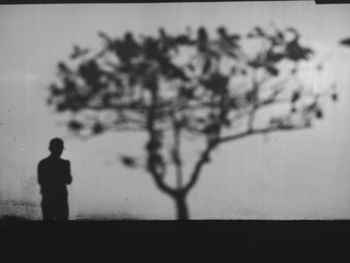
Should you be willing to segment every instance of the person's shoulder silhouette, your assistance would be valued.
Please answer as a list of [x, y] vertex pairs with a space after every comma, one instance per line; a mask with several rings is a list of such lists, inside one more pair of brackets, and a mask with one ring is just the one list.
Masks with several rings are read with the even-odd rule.
[[[69, 160], [65, 160], [60, 158], [64, 148], [63, 140], [59, 138], [55, 138], [50, 141], [49, 149], [52, 154], [39, 162], [38, 169], [38, 175], [39, 183], [43, 189], [41, 190], [54, 190], [54, 189], [58, 190], [61, 188], [62, 191], [66, 192], [66, 184], [70, 184], [72, 181], [72, 177], [70, 173], [70, 164]], [[50, 187], [52, 189], [46, 189]]]

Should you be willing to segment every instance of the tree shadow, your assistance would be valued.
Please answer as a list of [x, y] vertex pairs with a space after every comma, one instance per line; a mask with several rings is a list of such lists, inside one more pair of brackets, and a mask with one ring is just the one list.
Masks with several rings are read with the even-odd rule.
[[[187, 196], [196, 184], [206, 165], [211, 162], [213, 152], [222, 144], [252, 136], [276, 132], [286, 132], [311, 128], [314, 121], [324, 117], [323, 105], [327, 99], [337, 100], [337, 90], [335, 85], [325, 92], [317, 92], [303, 84], [301, 74], [308, 70], [322, 73], [322, 66], [305, 69], [303, 65], [315, 57], [314, 49], [300, 43], [301, 36], [297, 29], [290, 27], [280, 29], [274, 26], [268, 30], [257, 26], [244, 35], [229, 32], [226, 27], [221, 26], [212, 34], [204, 27], [200, 27], [195, 33], [191, 30], [174, 36], [161, 27], [157, 35], [144, 35], [137, 37], [131, 32], [127, 32], [121, 37], [113, 38], [102, 32], [97, 33], [103, 42], [103, 48], [93, 53], [91, 49], [74, 46], [70, 57], [75, 66], [70, 66], [64, 62], [58, 62], [58, 81], [50, 86], [50, 95], [47, 102], [59, 113], [70, 112], [72, 117], [67, 124], [68, 128], [80, 138], [90, 138], [105, 132], [138, 132], [146, 134], [148, 138], [144, 145], [145, 158], [125, 155], [121, 157], [122, 164], [130, 168], [141, 168], [147, 171], [160, 191], [171, 197], [174, 201], [178, 219], [189, 219]], [[192, 141], [202, 142], [202, 150], [193, 163], [188, 164], [188, 159], [184, 154], [183, 147]], [[288, 109], [282, 112], [271, 111], [266, 121], [262, 124], [258, 122], [261, 112], [274, 106]], [[259, 49], [252, 51], [242, 44], [243, 40], [257, 42]], [[170, 175], [174, 177], [172, 185], [167, 179]], [[188, 171], [184, 170], [185, 165], [193, 167]], [[297, 85], [291, 85], [292, 81], [302, 83]]]

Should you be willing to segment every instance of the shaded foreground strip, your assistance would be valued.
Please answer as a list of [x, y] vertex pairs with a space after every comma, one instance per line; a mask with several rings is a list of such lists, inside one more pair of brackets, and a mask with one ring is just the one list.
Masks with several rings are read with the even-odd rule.
[[21, 259], [28, 261], [41, 259], [47, 262], [81, 262], [88, 259], [103, 262], [111, 260], [126, 262], [198, 262], [204, 260], [210, 262], [223, 262], [227, 260], [244, 259], [265, 259], [285, 260], [325, 258], [332, 259], [349, 257], [350, 253], [348, 239], [350, 235], [349, 222], [345, 221], [191, 221], [187, 222], [169, 221], [109, 221], [105, 222], [83, 221], [73, 221], [66, 223], [45, 223], [29, 221], [0, 228], [3, 243], [1, 246], [6, 254], [15, 262]]

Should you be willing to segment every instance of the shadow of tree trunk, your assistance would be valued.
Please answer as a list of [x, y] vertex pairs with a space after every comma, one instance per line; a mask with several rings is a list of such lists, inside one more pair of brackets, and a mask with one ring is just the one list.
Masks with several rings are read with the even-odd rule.
[[189, 220], [189, 211], [188, 206], [186, 200], [186, 196], [184, 195], [179, 195], [174, 198], [176, 206], [177, 215], [177, 219], [180, 220]]

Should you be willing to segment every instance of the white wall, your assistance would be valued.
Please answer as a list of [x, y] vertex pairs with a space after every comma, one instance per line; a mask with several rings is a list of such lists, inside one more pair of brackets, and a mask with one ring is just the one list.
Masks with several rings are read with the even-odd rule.
[[[159, 192], [150, 177], [142, 171], [127, 170], [118, 161], [118, 155], [125, 151], [137, 153], [143, 150], [143, 136], [107, 134], [87, 142], [71, 138], [60, 124], [59, 119], [45, 104], [47, 86], [54, 78], [55, 62], [67, 58], [74, 43], [98, 48], [100, 42], [96, 34], [99, 29], [114, 35], [122, 34], [126, 30], [142, 33], [155, 33], [161, 25], [171, 32], [181, 32], [189, 25], [194, 28], [202, 24], [214, 30], [218, 25], [225, 25], [234, 31], [245, 33], [255, 25], [268, 26], [271, 21], [282, 27], [295, 26], [302, 34], [304, 42], [316, 47], [322, 55], [331, 53], [322, 84], [336, 82], [340, 89], [340, 101], [336, 104], [327, 106], [325, 117], [311, 130], [249, 138], [220, 148], [213, 156], [214, 161], [205, 170], [197, 186], [189, 196], [189, 202], [192, 218], [199, 219], [218, 218], [222, 219], [251, 218], [350, 218], [350, 131], [349, 74], [350, 50], [336, 46], [339, 39], [350, 36], [350, 5], [314, 5], [312, 1], [296, 2], [231, 3], [193, 3], [114, 5], [40, 5], [0, 6], [0, 202], [0, 215], [10, 213], [40, 218], [39, 202], [40, 198], [36, 181], [36, 163], [48, 154], [47, 145], [51, 137], [59, 136], [65, 139], [67, 149], [63, 157], [71, 160], [74, 180], [69, 189], [72, 219], [78, 216], [104, 216], [173, 219], [174, 207], [171, 199]], [[321, 81], [310, 77], [308, 81], [315, 84]]]

